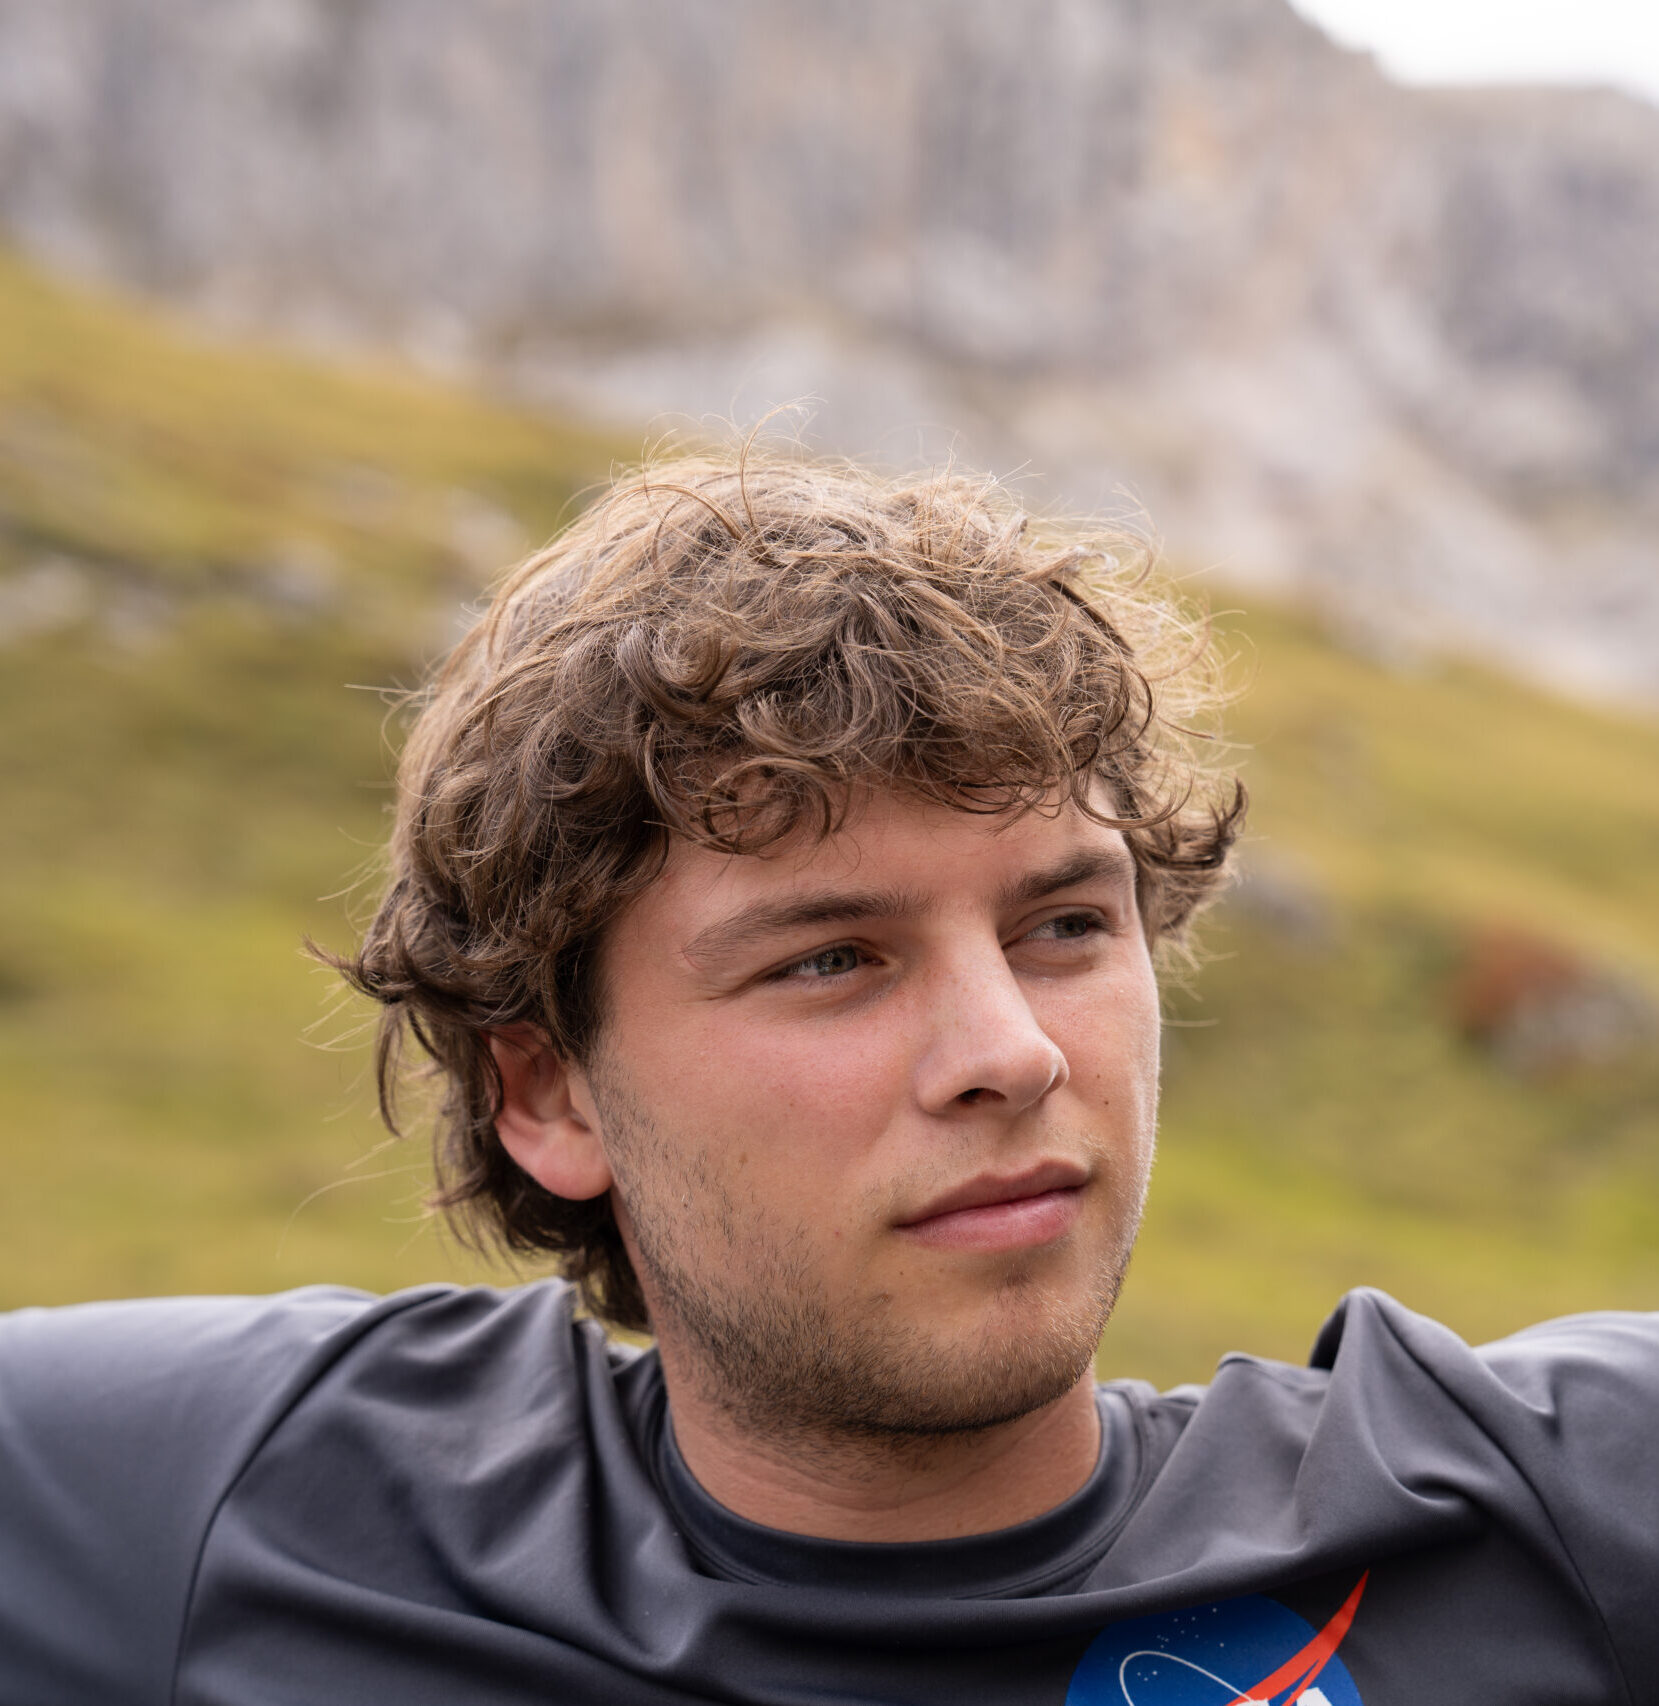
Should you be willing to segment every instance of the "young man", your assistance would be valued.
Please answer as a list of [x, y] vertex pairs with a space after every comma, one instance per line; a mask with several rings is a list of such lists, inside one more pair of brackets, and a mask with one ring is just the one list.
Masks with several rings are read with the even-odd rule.
[[[514, 1250], [556, 1252], [567, 1277], [505, 1293], [432, 1287], [382, 1300], [322, 1288], [272, 1300], [192, 1300], [25, 1313], [0, 1324], [0, 1706], [815, 1702], [1371, 1705], [1659, 1700], [1659, 1323], [1588, 1316], [1476, 1351], [1375, 1293], [1346, 1299], [1304, 1370], [1234, 1357], [1206, 1390], [1093, 1384], [1090, 1363], [1133, 1246], [1152, 1153], [1159, 1041], [1153, 950], [1174, 940], [1220, 878], [1241, 805], [1192, 761], [1179, 629], [1138, 587], [1125, 543], [1039, 539], [993, 490], [750, 458], [626, 482], [510, 582], [435, 684], [406, 750], [389, 892], [348, 975], [384, 1007], [380, 1075], [389, 1110], [405, 1041], [436, 1068], [443, 1204]], [[593, 1316], [654, 1334], [656, 1350], [637, 1356], [573, 1313], [579, 1296]]]

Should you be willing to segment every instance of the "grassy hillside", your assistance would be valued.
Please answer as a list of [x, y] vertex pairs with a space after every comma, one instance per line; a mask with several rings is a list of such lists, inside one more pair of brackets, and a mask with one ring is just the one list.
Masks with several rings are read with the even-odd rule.
[[1402, 677], [1333, 648], [1308, 622], [1257, 607], [1236, 618], [1243, 694], [1233, 718], [1255, 802], [1245, 860], [1282, 885], [1275, 909], [1251, 903], [1252, 884], [1207, 925], [1209, 961], [1188, 991], [1171, 995], [1162, 1160], [1132, 1286], [1105, 1348], [1111, 1366], [1197, 1369], [1228, 1345], [1301, 1357], [1327, 1304], [1348, 1285], [1377, 1284], [1474, 1337], [1494, 1336], [1546, 1315], [1599, 1306], [1659, 1307], [1659, 1046], [1636, 1044], [1605, 1063], [1520, 1076], [1459, 1034], [1454, 990], [1473, 945], [1494, 929], [1552, 941], [1650, 993], [1659, 983], [1659, 729], [1555, 701], [1510, 682], [1460, 666]]
[[[382, 686], [409, 681], [446, 642], [487, 571], [553, 530], [575, 491], [604, 472], [617, 447], [396, 374], [356, 375], [187, 339], [141, 312], [73, 293], [0, 263], [0, 870], [0, 1304], [193, 1289], [267, 1289], [326, 1277], [378, 1288], [473, 1271], [422, 1218], [419, 1149], [381, 1146], [352, 1025], [298, 941], [349, 937], [347, 888], [381, 838], [390, 755]], [[1306, 622], [1255, 607], [1227, 620], [1248, 686], [1236, 716], [1256, 805], [1251, 853], [1262, 876], [1209, 929], [1210, 962], [1188, 991], [1173, 993], [1164, 1146], [1147, 1235], [1104, 1364], [1164, 1379], [1194, 1377], [1235, 1344], [1296, 1357], [1343, 1286], [1378, 1282], [1473, 1334], [1500, 1331], [1539, 1314], [1598, 1304], [1659, 1305], [1659, 1067], [1644, 1054], [1540, 1078], [1517, 1078], [1457, 1033], [1449, 994], [1468, 944], [1486, 925], [1523, 925], [1655, 988], [1659, 972], [1659, 730], [1583, 711], [1462, 668], [1401, 677], [1336, 649]]]
[[383, 1288], [459, 1270], [418, 1213], [424, 1173], [414, 1148], [379, 1153], [358, 1053], [338, 1045], [353, 1016], [334, 1015], [329, 980], [301, 956], [300, 936], [349, 940], [347, 889], [382, 836], [391, 760], [382, 687], [410, 683], [454, 635], [486, 574], [554, 530], [579, 487], [605, 475], [617, 447], [392, 373], [355, 377], [288, 359], [191, 343], [145, 313], [64, 290], [8, 263], [0, 266], [0, 751], [8, 807], [0, 820], [0, 1135], [7, 1184], [0, 1201], [0, 1303], [190, 1289], [270, 1289], [326, 1275]]

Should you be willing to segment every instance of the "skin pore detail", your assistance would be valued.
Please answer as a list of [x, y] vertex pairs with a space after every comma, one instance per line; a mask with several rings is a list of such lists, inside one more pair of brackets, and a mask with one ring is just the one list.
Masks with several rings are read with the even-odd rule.
[[602, 949], [606, 1020], [585, 1068], [504, 1066], [503, 1142], [534, 1177], [570, 1195], [572, 1155], [583, 1157], [585, 1186], [608, 1190], [652, 1313], [678, 1444], [698, 1481], [737, 1513], [772, 1526], [841, 1538], [915, 1539], [993, 1530], [1039, 1515], [1082, 1485], [1099, 1453], [1091, 1361], [1130, 1256], [1151, 1163], [1157, 1084], [1158, 997], [1135, 903], [1134, 866], [1121, 835], [1071, 806], [987, 816], [878, 792], [844, 830], [812, 844], [738, 857], [676, 843], [660, 878], [611, 926]]

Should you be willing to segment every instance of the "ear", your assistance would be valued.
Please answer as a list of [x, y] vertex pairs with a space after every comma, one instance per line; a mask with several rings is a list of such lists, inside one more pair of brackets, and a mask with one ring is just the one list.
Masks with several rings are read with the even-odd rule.
[[490, 1033], [490, 1047], [503, 1085], [502, 1105], [495, 1123], [501, 1143], [519, 1167], [551, 1194], [571, 1200], [592, 1199], [610, 1190], [613, 1180], [602, 1144], [598, 1117], [585, 1076], [558, 1056], [535, 1026], [516, 1024]]

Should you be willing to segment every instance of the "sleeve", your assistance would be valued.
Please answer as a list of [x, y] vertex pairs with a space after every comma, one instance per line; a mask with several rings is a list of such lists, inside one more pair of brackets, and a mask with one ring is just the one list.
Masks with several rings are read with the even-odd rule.
[[1479, 1361], [1518, 1402], [1510, 1449], [1547, 1509], [1567, 1554], [1601, 1615], [1635, 1698], [1645, 1698], [1659, 1669], [1659, 1315], [1610, 1313], [1571, 1317], [1543, 1324], [1479, 1350]]
[[161, 1706], [169, 1699], [176, 1646], [199, 1547], [221, 1496], [326, 1344], [370, 1302], [363, 1294], [313, 1287], [273, 1299], [175, 1299], [26, 1310], [0, 1318], [0, 1706]]

